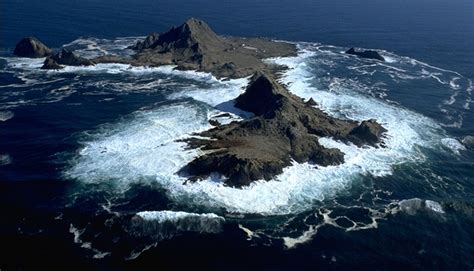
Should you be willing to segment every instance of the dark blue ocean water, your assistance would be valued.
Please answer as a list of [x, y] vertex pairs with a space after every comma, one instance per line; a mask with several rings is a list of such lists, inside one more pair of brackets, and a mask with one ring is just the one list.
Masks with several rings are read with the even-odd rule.
[[[474, 135], [474, 117], [471, 98], [474, 76], [474, 33], [473, 2], [468, 0], [357, 1], [149, 1], [21, 1], [5, 0], [0, 2], [0, 219], [0, 270], [58, 269], [141, 270], [145, 269], [172, 270], [188, 268], [211, 270], [470, 270], [474, 267], [474, 151], [459, 143], [464, 136]], [[288, 65], [290, 69], [281, 77], [292, 92], [306, 98], [313, 97], [324, 110], [338, 117], [360, 120], [374, 117], [388, 128], [387, 149], [361, 149], [324, 138], [324, 144], [341, 148], [346, 154], [346, 164], [337, 168], [316, 169], [308, 165], [295, 165], [271, 183], [261, 183], [245, 190], [225, 188], [212, 181], [184, 186], [173, 172], [196, 153], [185, 152], [175, 140], [197, 130], [206, 129], [208, 118], [226, 110], [221, 105], [237, 96], [246, 80], [219, 81], [206, 74], [173, 71], [169, 68], [132, 68], [121, 65], [100, 65], [90, 68], [69, 68], [61, 72], [37, 70], [42, 60], [19, 59], [11, 55], [16, 42], [25, 36], [35, 35], [53, 48], [69, 47], [86, 56], [108, 53], [124, 53], [123, 48], [149, 33], [166, 31], [171, 25], [178, 25], [190, 17], [202, 18], [219, 34], [241, 36], [263, 36], [297, 43], [301, 54], [295, 58], [269, 60]], [[389, 61], [381, 63], [346, 56], [342, 52], [352, 46], [378, 49]]]

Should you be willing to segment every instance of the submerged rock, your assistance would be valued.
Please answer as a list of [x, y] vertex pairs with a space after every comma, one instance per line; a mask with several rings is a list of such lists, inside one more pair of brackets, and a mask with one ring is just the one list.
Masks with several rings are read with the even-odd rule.
[[[311, 162], [322, 166], [335, 165], [344, 162], [344, 155], [339, 149], [328, 149], [319, 144], [318, 138], [326, 136], [360, 145], [368, 144], [372, 145], [381, 141], [381, 136], [385, 130], [379, 124], [372, 120], [364, 122], [359, 126], [358, 122], [334, 119], [319, 109], [304, 102], [304, 100], [292, 94], [268, 74], [260, 72], [255, 74], [245, 92], [236, 99], [235, 107], [254, 113], [255, 117], [241, 121], [219, 126], [207, 131], [197, 134], [200, 138], [190, 138], [185, 140], [191, 149], [199, 147], [207, 152], [192, 161], [179, 172], [193, 180], [197, 180], [208, 176], [213, 172], [217, 172], [225, 176], [227, 185], [238, 187], [245, 186], [256, 180], [270, 180], [276, 175], [282, 173], [284, 167], [290, 166], [293, 160], [300, 163]], [[210, 138], [210, 140], [202, 139], [202, 137]]]
[[386, 61], [385, 60], [377, 51], [372, 50], [356, 51], [353, 47], [344, 53], [358, 56], [362, 58], [374, 59], [382, 61]]
[[40, 58], [52, 55], [52, 50], [35, 37], [28, 37], [23, 39], [16, 45], [16, 46], [14, 50], [14, 55], [21, 57], [36, 58]]

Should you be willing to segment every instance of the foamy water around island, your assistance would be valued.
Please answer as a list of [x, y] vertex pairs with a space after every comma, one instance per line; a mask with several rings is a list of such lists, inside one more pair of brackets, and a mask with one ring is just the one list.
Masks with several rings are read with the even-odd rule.
[[[383, 148], [366, 147], [362, 148], [323, 137], [319, 142], [326, 147], [340, 148], [345, 154], [345, 163], [337, 166], [320, 167], [307, 163], [302, 164], [294, 163], [272, 181], [257, 181], [246, 187], [239, 189], [222, 185], [222, 176], [214, 175], [204, 181], [189, 183], [176, 172], [203, 152], [199, 150], [187, 150], [184, 143], [177, 141], [210, 128], [209, 119], [223, 112], [231, 112], [231, 117], [227, 121], [237, 120], [250, 116], [232, 106], [233, 101], [243, 90], [249, 79], [219, 80], [207, 73], [174, 70], [172, 66], [154, 67], [136, 67], [120, 64], [101, 64], [91, 67], [68, 67], [60, 71], [38, 71], [42, 61], [11, 58], [4, 58], [23, 82], [1, 87], [23, 88], [26, 84], [39, 93], [46, 91], [45, 82], [59, 84], [43, 97], [32, 97], [23, 92], [11, 93], [15, 97], [2, 105], [3, 122], [15, 116], [9, 111], [25, 104], [54, 103], [74, 95], [95, 96], [114, 94], [154, 93], [165, 97], [167, 104], [153, 104], [139, 109], [116, 121], [93, 127], [76, 135], [80, 147], [70, 157], [63, 173], [64, 178], [77, 180], [86, 185], [104, 185], [114, 193], [122, 193], [139, 182], [155, 183], [165, 190], [165, 196], [182, 209], [151, 213], [138, 210], [135, 219], [152, 220], [156, 229], [166, 221], [175, 221], [178, 225], [192, 221], [206, 224], [209, 217], [223, 224], [226, 216], [241, 216], [240, 225], [255, 243], [262, 236], [281, 241], [288, 248], [310, 241], [322, 226], [330, 226], [346, 231], [376, 229], [379, 221], [388, 219], [398, 213], [400, 199], [392, 198], [389, 191], [364, 191], [377, 203], [373, 207], [354, 199], [351, 204], [334, 204], [362, 179], [396, 176], [400, 167], [417, 168], [429, 162], [430, 153], [441, 153], [454, 159], [464, 150], [459, 141], [448, 134], [444, 127], [460, 127], [471, 102], [472, 81], [455, 72], [441, 69], [419, 61], [384, 51], [383, 55], [389, 60], [385, 63], [371, 62], [343, 54], [343, 48], [309, 43], [299, 43], [300, 52], [297, 57], [279, 58], [267, 60], [290, 67], [281, 75], [281, 80], [295, 94], [306, 99], [313, 98], [321, 109], [333, 116], [352, 120], [377, 119], [387, 130]], [[434, 84], [447, 90], [439, 99], [435, 110], [443, 114], [442, 122], [431, 118], [396, 100], [396, 84], [417, 82]], [[67, 45], [75, 48], [85, 56], [94, 56], [123, 48], [135, 38], [119, 39], [119, 47], [114, 47], [110, 40], [80, 39]], [[272, 229], [265, 225], [247, 225], [245, 216], [291, 216], [290, 223], [286, 218]], [[365, 214], [361, 217], [337, 213], [355, 209]], [[439, 209], [436, 204], [426, 201], [426, 206]], [[212, 213], [207, 216], [193, 212], [196, 210]], [[93, 89], [86, 92], [80, 92], [84, 85]], [[76, 230], [71, 225], [71, 232], [78, 236]], [[426, 178], [435, 173], [426, 171]], [[112, 76], [123, 76], [120, 81]], [[114, 206], [113, 197], [109, 205]]]

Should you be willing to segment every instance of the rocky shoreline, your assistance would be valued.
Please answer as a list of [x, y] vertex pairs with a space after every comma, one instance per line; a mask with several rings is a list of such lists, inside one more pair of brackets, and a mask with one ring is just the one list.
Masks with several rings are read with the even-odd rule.
[[383, 147], [382, 139], [386, 130], [374, 120], [367, 120], [360, 123], [354, 121], [335, 119], [319, 109], [313, 99], [306, 101], [292, 94], [281, 84], [277, 81], [277, 71], [285, 68], [265, 63], [264, 58], [294, 56], [298, 52], [294, 44], [261, 38], [243, 38], [218, 36], [205, 22], [195, 19], [190, 19], [181, 25], [161, 34], [153, 33], [129, 48], [136, 52], [130, 57], [107, 55], [88, 60], [66, 50], [53, 54], [52, 50], [35, 38], [25, 38], [17, 45], [14, 54], [23, 57], [46, 57], [42, 69], [61, 69], [64, 65], [83, 66], [94, 65], [98, 63], [119, 63], [141, 66], [175, 65], [178, 69], [208, 72], [219, 78], [239, 78], [253, 76], [244, 93], [235, 99], [235, 107], [253, 113], [255, 117], [223, 125], [216, 121], [210, 123], [215, 127], [184, 140], [189, 148], [200, 148], [204, 153], [177, 172], [192, 181], [203, 179], [216, 172], [222, 175], [226, 186], [243, 187], [257, 180], [269, 180], [279, 174], [294, 161], [300, 163], [309, 162], [319, 166], [337, 165], [344, 162], [344, 153], [337, 149], [327, 148], [319, 144], [318, 139], [322, 137], [329, 137], [359, 146]]

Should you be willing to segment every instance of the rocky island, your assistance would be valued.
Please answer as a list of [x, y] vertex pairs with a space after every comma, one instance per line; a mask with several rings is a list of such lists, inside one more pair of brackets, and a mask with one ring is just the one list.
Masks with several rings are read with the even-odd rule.
[[377, 51], [371, 50], [356, 51], [353, 47], [348, 50], [344, 53], [357, 56], [361, 58], [373, 59], [381, 61], [385, 61], [384, 57], [380, 55]]
[[237, 97], [235, 106], [243, 110], [254, 113], [255, 117], [238, 122], [233, 122], [226, 125], [218, 125], [213, 129], [197, 134], [197, 138], [192, 137], [185, 140], [191, 148], [200, 148], [206, 152], [183, 168], [180, 173], [188, 176], [192, 181], [209, 176], [212, 172], [217, 172], [225, 176], [227, 185], [238, 187], [245, 186], [256, 180], [270, 180], [276, 175], [282, 173], [284, 167], [290, 166], [293, 160], [300, 163], [309, 162], [323, 166], [336, 165], [344, 162], [344, 155], [339, 149], [328, 149], [319, 144], [318, 138], [325, 136], [352, 143], [359, 146], [368, 145], [377, 146], [385, 129], [374, 120], [369, 120], [358, 123], [353, 121], [334, 119], [316, 107], [312, 100], [306, 102], [302, 99], [290, 93], [285, 87], [278, 83], [272, 75], [257, 71], [244, 93]]
[[197, 181], [206, 177], [215, 172], [220, 173], [224, 178], [226, 185], [237, 187], [245, 186], [257, 180], [269, 180], [279, 174], [294, 161], [301, 163], [309, 162], [319, 166], [337, 165], [344, 162], [344, 153], [337, 149], [326, 148], [317, 141], [321, 137], [329, 137], [359, 146], [383, 147], [382, 140], [385, 129], [373, 119], [360, 122], [336, 119], [319, 109], [313, 99], [306, 101], [290, 93], [286, 87], [278, 82], [278, 71], [286, 68], [264, 62], [265, 58], [297, 55], [297, 50], [294, 44], [261, 38], [222, 37], [216, 34], [205, 22], [195, 19], [190, 19], [181, 25], [161, 34], [153, 33], [129, 48], [136, 52], [130, 57], [106, 55], [91, 59], [86, 59], [64, 49], [55, 54], [35, 38], [29, 38], [20, 42], [15, 49], [15, 55], [26, 57], [46, 57], [43, 69], [59, 69], [66, 65], [94, 65], [98, 63], [119, 63], [148, 66], [173, 65], [178, 69], [208, 72], [219, 78], [238, 78], [252, 76], [245, 92], [235, 99], [235, 107], [253, 113], [254, 117], [222, 125], [216, 121], [211, 122], [214, 128], [191, 136], [184, 140], [189, 148], [200, 148], [204, 153], [177, 172], [192, 181]]

